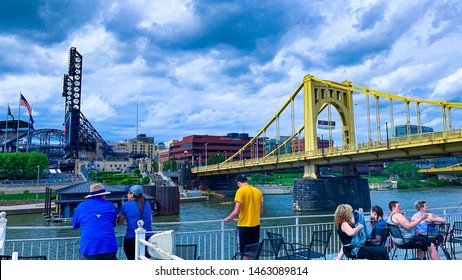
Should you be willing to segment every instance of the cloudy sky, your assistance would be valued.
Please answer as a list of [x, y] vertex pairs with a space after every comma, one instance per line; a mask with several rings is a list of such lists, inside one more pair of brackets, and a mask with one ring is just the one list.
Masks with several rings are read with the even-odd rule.
[[[156, 143], [195, 134], [224, 135], [230, 132], [244, 132], [255, 135], [281, 107], [308, 73], [318, 78], [341, 82], [345, 80], [375, 89], [400, 95], [433, 100], [462, 101], [462, 1], [415, 1], [342, 1], [265, 0], [245, 1], [173, 0], [5, 0], [0, 2], [0, 112], [5, 112], [0, 118], [5, 120], [8, 102], [17, 119], [19, 92], [24, 95], [32, 107], [36, 128], [63, 128], [64, 114], [64, 99], [62, 95], [62, 78], [68, 68], [68, 54], [70, 47], [75, 47], [83, 57], [82, 112], [107, 142], [133, 138], [137, 132], [154, 136]], [[361, 141], [368, 135], [365, 117], [364, 95], [355, 98], [356, 125]], [[439, 130], [441, 111], [436, 107], [422, 106], [422, 123]], [[401, 103], [394, 108], [396, 125], [405, 122]], [[282, 119], [279, 125], [281, 135], [288, 135], [292, 124]], [[453, 126], [462, 127], [462, 117], [453, 111]], [[21, 119], [28, 120], [27, 111], [21, 107]], [[383, 107], [381, 114], [387, 115], [389, 110]], [[332, 119], [339, 118], [334, 111]], [[379, 126], [384, 129], [384, 119]]]

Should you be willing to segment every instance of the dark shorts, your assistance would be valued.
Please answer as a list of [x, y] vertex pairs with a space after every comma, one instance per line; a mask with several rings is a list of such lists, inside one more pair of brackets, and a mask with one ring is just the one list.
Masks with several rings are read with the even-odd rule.
[[94, 255], [86, 255], [80, 254], [80, 260], [117, 260], [117, 252], [113, 252], [109, 253], [106, 253]]
[[431, 244], [432, 242], [424, 236], [414, 236], [408, 241], [407, 245], [416, 246], [420, 245], [422, 246], [421, 249], [423, 250], [427, 250], [427, 249]]
[[243, 249], [245, 245], [257, 243], [259, 242], [260, 234], [260, 225], [253, 227], [237, 227], [236, 234], [237, 245], [239, 249], [239, 252], [243, 252]]

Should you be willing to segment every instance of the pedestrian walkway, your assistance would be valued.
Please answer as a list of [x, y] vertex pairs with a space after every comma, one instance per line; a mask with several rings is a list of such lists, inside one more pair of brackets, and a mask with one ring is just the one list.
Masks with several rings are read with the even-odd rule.
[[[42, 201], [41, 203], [33, 204], [14, 205], [8, 206], [0, 206], [0, 212], [6, 212], [8, 217], [8, 215], [26, 214], [41, 213], [45, 212], [45, 205]], [[52, 208], [56, 206], [52, 202], [51, 206]]]

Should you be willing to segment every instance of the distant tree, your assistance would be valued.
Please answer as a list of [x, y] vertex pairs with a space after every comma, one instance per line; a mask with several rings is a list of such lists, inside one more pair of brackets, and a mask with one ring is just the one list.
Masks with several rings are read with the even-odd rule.
[[[18, 153], [4, 153], [0, 154], [0, 179], [4, 179], [17, 180], [26, 179], [30, 180], [33, 179], [37, 179], [37, 173], [40, 169], [40, 179], [48, 170], [49, 161], [46, 155], [38, 152], [26, 153], [16, 152]], [[39, 166], [40, 168], [36, 167]]]
[[177, 162], [172, 160], [169, 160], [163, 163], [163, 170], [169, 171], [167, 170], [173, 171], [177, 171], [178, 169], [178, 164]]
[[152, 160], [152, 168], [154, 172], [158, 172], [158, 161], [156, 160]]
[[222, 162], [225, 161], [225, 157], [222, 152], [217, 152], [213, 157], [209, 157], [208, 163], [211, 164], [217, 164]]
[[395, 162], [386, 169], [391, 173], [396, 174], [398, 175], [400, 179], [402, 179], [406, 181], [412, 181], [419, 180], [422, 178], [422, 174], [418, 172], [419, 168], [412, 163], [410, 162]]

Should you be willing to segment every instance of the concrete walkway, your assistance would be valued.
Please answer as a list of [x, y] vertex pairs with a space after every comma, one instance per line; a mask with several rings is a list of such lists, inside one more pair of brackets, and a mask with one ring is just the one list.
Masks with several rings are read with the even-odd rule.
[[[27, 214], [45, 213], [45, 205], [42, 201], [42, 203], [34, 204], [15, 205], [9, 206], [0, 206], [0, 212], [6, 212], [8, 218], [8, 215]], [[55, 206], [54, 203], [51, 204], [52, 208], [56, 207]]]

